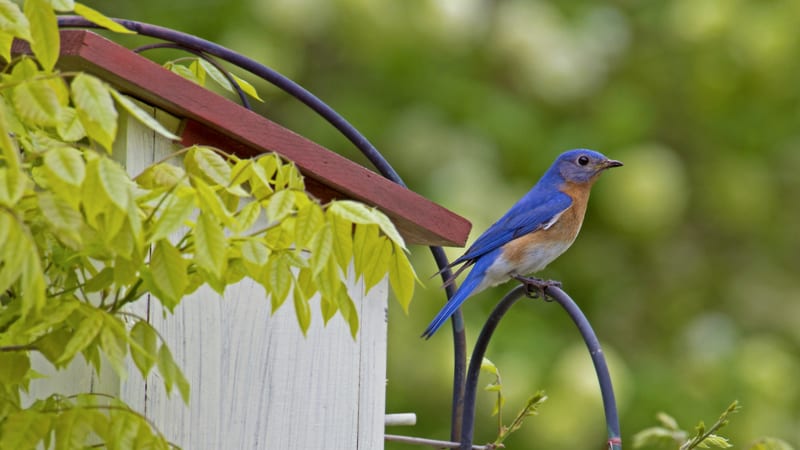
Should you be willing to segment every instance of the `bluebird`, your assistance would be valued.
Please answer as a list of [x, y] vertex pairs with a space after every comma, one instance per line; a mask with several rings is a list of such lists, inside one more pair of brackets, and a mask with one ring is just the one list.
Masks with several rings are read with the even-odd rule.
[[591, 188], [602, 172], [610, 168], [622, 166], [621, 162], [609, 159], [601, 153], [585, 149], [575, 149], [561, 154], [532, 189], [515, 204], [496, 222], [483, 233], [462, 256], [450, 263], [446, 268], [461, 267], [445, 282], [445, 286], [453, 283], [458, 275], [467, 268], [473, 267], [460, 287], [432, 321], [422, 335], [426, 339], [431, 337], [468, 297], [490, 287], [515, 279], [528, 285], [546, 283], [526, 276], [541, 270], [568, 249], [576, 238], [583, 221]]

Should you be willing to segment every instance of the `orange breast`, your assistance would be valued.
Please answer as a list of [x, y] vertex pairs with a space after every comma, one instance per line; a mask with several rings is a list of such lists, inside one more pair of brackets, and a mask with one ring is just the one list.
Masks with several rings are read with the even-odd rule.
[[546, 265], [566, 250], [576, 238], [581, 227], [586, 211], [591, 184], [565, 183], [560, 190], [574, 199], [572, 205], [566, 210], [552, 226], [547, 229], [542, 229], [516, 239], [505, 245], [503, 255], [509, 263], [532, 267], [535, 270], [541, 270]]

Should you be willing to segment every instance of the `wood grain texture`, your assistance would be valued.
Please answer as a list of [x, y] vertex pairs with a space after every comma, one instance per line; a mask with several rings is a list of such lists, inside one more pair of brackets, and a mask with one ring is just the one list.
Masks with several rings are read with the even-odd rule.
[[[252, 156], [268, 151], [274, 151], [295, 162], [307, 178], [314, 180], [310, 188], [324, 186], [325, 190], [320, 197], [335, 193], [337, 198], [352, 198], [379, 208], [391, 218], [409, 243], [431, 245], [464, 246], [472, 225], [467, 220], [411, 191], [291, 131], [286, 129], [247, 109], [174, 74], [155, 63], [96, 34], [85, 30], [65, 30], [61, 32], [62, 46], [58, 67], [63, 70], [81, 70], [97, 75], [122, 91], [188, 121], [183, 136], [184, 144], [201, 143], [223, 147], [244, 156]], [[14, 48], [17, 53], [25, 51], [24, 43], [17, 43]]]

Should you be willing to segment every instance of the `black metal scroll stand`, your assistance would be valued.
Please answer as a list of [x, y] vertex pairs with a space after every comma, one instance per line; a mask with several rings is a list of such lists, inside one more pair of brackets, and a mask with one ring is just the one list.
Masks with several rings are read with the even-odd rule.
[[[303, 103], [331, 124], [362, 152], [383, 176], [405, 187], [404, 182], [380, 152], [350, 123], [328, 105], [298, 84], [274, 70], [227, 48], [195, 36], [155, 25], [123, 19], [113, 19], [117, 22], [141, 35], [163, 40], [167, 44], [155, 44], [139, 48], [138, 51], [164, 47], [181, 48], [207, 60], [223, 72], [237, 92], [244, 107], [251, 108], [242, 90], [228, 72], [213, 59], [219, 58], [266, 80]], [[477, 382], [480, 365], [492, 334], [504, 314], [515, 302], [530, 290], [525, 286], [519, 286], [511, 291], [499, 302], [484, 326], [475, 347], [468, 370], [466, 370], [466, 343], [463, 319], [459, 309], [452, 316], [454, 344], [454, 361], [451, 441], [461, 441], [461, 449], [473, 449], [472, 440]], [[582, 334], [591, 354], [600, 384], [608, 429], [608, 450], [622, 450], [617, 412], [610, 378], [605, 360], [597, 339], [584, 315], [570, 297], [557, 286], [551, 285], [541, 289], [541, 293], [555, 299], [569, 314]], [[58, 23], [61, 28], [101, 28], [95, 24], [79, 16], [58, 16]], [[445, 268], [449, 262], [441, 246], [430, 246], [431, 251], [439, 269]], [[451, 297], [455, 290], [451, 284], [447, 290], [447, 298]], [[450, 271], [445, 269], [441, 274], [444, 280], [449, 279]]]
[[465, 394], [460, 439], [460, 450], [471, 450], [473, 446], [473, 439], [475, 408], [478, 378], [482, 361], [492, 335], [505, 313], [522, 297], [538, 291], [556, 301], [569, 315], [579, 330], [591, 355], [600, 386], [607, 426], [609, 450], [621, 450], [621, 437], [617, 409], [611, 380], [606, 361], [598, 340], [587, 319], [575, 302], [556, 284], [546, 282], [542, 284], [526, 284], [529, 280], [521, 280], [523, 284], [515, 288], [501, 299], [489, 316], [476, 342], [470, 361], [464, 390]]

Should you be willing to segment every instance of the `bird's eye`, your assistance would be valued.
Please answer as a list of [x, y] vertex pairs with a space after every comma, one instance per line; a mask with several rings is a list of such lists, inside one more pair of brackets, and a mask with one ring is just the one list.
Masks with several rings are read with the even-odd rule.
[[582, 166], [586, 166], [589, 162], [589, 158], [587, 156], [583, 155], [577, 159], [578, 164]]

